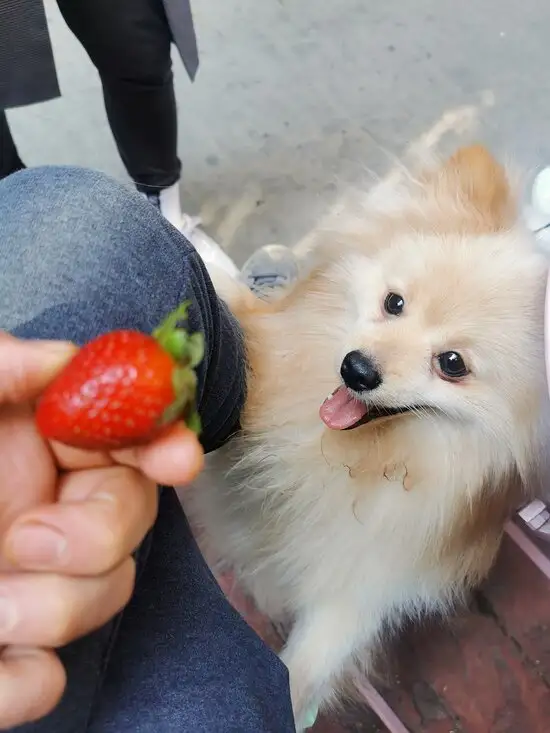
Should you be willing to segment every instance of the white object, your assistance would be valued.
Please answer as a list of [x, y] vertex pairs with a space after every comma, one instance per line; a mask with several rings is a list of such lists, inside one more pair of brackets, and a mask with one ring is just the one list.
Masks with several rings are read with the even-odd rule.
[[233, 260], [229, 257], [218, 243], [199, 227], [201, 222], [200, 217], [192, 217], [182, 213], [180, 223], [180, 230], [197, 251], [208, 269], [212, 266], [219, 268], [235, 279], [240, 279], [240, 272]]
[[159, 190], [159, 206], [161, 214], [177, 229], [181, 229], [182, 213], [180, 200], [179, 181], [178, 181], [171, 186], [165, 189]]
[[550, 222], [550, 167], [546, 167], [538, 173], [533, 184], [532, 191], [532, 207], [539, 213], [546, 216]]
[[550, 250], [550, 167], [544, 167], [537, 175], [533, 183], [531, 194], [531, 202], [525, 207], [524, 214], [524, 219], [529, 229], [533, 232], [545, 251]]

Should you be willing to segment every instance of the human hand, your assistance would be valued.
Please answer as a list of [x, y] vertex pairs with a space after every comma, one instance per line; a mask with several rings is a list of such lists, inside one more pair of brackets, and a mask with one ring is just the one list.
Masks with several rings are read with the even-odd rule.
[[0, 333], [0, 645], [5, 647], [0, 655], [0, 730], [40, 718], [56, 706], [65, 686], [65, 672], [53, 649], [102, 626], [127, 603], [133, 590], [135, 567], [131, 554], [153, 524], [157, 513], [157, 484], [183, 484], [191, 481], [202, 468], [202, 451], [194, 433], [179, 425], [149, 446], [113, 453], [88, 453], [43, 441], [35, 428], [32, 403], [57, 372], [73, 355], [76, 347], [66, 343], [22, 341]]

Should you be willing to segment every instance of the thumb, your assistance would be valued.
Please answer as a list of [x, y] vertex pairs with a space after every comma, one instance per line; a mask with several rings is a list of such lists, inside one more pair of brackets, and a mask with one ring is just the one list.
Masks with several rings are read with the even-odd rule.
[[56, 374], [70, 359], [78, 348], [69, 342], [55, 341], [22, 340], [5, 333], [0, 333], [0, 403], [16, 403], [36, 398]]

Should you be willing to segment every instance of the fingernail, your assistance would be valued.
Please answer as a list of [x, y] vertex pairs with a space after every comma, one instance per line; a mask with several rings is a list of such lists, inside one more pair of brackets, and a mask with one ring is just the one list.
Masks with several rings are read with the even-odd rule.
[[16, 626], [18, 619], [18, 613], [16, 605], [12, 598], [2, 589], [0, 589], [0, 635], [11, 632]]
[[67, 563], [68, 557], [68, 551], [67, 541], [63, 534], [55, 528], [37, 522], [20, 525], [16, 528], [10, 540], [8, 548], [9, 555], [19, 566], [34, 569], [41, 569], [60, 566]]

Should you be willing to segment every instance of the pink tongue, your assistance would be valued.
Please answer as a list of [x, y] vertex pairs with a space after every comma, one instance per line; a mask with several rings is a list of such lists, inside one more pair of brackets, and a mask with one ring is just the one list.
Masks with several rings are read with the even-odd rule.
[[319, 413], [322, 421], [330, 428], [336, 430], [343, 430], [356, 424], [367, 413], [367, 409], [366, 405], [353, 397], [349, 392], [346, 387], [341, 386], [328, 398], [322, 403]]

